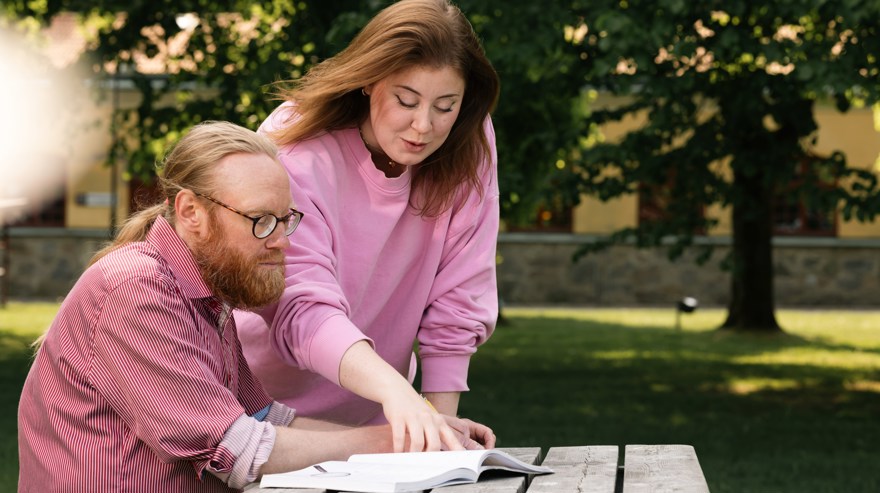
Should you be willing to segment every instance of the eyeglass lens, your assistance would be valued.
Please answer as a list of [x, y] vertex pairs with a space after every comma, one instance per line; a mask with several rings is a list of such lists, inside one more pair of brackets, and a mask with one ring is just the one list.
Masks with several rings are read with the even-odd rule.
[[[273, 215], [266, 215], [259, 218], [254, 225], [254, 233], [257, 238], [261, 239], [270, 236], [275, 229], [279, 220]], [[295, 230], [298, 224], [298, 214], [291, 213], [284, 218], [283, 219], [284, 233], [287, 237]]]

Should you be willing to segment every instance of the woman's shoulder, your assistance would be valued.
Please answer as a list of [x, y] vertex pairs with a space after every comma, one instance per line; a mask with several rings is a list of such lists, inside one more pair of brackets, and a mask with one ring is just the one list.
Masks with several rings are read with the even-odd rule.
[[259, 127], [257, 132], [264, 135], [278, 131], [288, 126], [294, 125], [300, 118], [299, 114], [294, 103], [287, 101], [275, 108]]
[[344, 177], [356, 172], [356, 158], [351, 150], [351, 131], [343, 129], [324, 132], [314, 137], [300, 141], [279, 146], [278, 156], [281, 163], [295, 180], [301, 184], [306, 182], [321, 183], [337, 186], [340, 180], [346, 181]]

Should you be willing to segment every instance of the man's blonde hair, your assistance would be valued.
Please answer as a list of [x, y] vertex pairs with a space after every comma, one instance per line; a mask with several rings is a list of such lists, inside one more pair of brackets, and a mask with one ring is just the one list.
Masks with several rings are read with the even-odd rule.
[[206, 121], [191, 128], [166, 155], [163, 161], [157, 165], [157, 178], [160, 191], [161, 202], [146, 208], [130, 216], [122, 226], [111, 243], [95, 254], [88, 264], [92, 264], [108, 253], [125, 244], [143, 240], [156, 218], [161, 215], [173, 225], [175, 221], [174, 202], [179, 191], [186, 189], [206, 195], [213, 195], [218, 191], [215, 176], [215, 165], [226, 156], [239, 153], [252, 154], [264, 154], [277, 160], [277, 148], [270, 140], [245, 128], [228, 122], [218, 121]]

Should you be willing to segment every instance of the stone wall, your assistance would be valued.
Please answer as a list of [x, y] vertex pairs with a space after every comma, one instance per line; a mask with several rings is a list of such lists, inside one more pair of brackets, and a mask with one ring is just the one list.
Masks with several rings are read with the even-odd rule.
[[[709, 261], [700, 267], [694, 261], [695, 256], [692, 252], [673, 262], [668, 260], [663, 250], [618, 246], [602, 252], [590, 254], [573, 263], [572, 256], [582, 243], [590, 241], [591, 237], [574, 235], [505, 234], [501, 236], [498, 247], [499, 265], [498, 269], [499, 289], [504, 303], [519, 305], [552, 304], [569, 304], [598, 306], [671, 305], [685, 296], [694, 296], [703, 305], [727, 306], [730, 292], [730, 275], [720, 266], [730, 247], [730, 238], [699, 238], [697, 244], [711, 244], [715, 250]], [[872, 239], [800, 238], [776, 238], [774, 242], [775, 298], [776, 306], [809, 307], [874, 307], [880, 304], [880, 241]]]
[[78, 278], [91, 256], [108, 241], [108, 231], [74, 230], [55, 228], [10, 228], [8, 251], [9, 272], [2, 280], [8, 297], [12, 299], [56, 299], [65, 296]]
[[[726, 305], [730, 290], [730, 275], [719, 266], [729, 247], [729, 238], [700, 238], [699, 243], [713, 243], [716, 251], [708, 263], [698, 267], [691, 254], [671, 263], [661, 250], [642, 250], [627, 246], [619, 246], [603, 252], [590, 254], [573, 264], [572, 256], [582, 242], [590, 241], [590, 237], [566, 234], [527, 234], [510, 233], [499, 236], [498, 255], [499, 289], [504, 303], [511, 305], [582, 305], [603, 306], [670, 305], [685, 296], [695, 296], [703, 306]], [[880, 304], [880, 240], [776, 238], [774, 251], [776, 302], [778, 306], [872, 307]], [[107, 240], [107, 231], [23, 228], [10, 228], [9, 275], [3, 278], [11, 299], [51, 299], [63, 297], [78, 277], [88, 260]]]

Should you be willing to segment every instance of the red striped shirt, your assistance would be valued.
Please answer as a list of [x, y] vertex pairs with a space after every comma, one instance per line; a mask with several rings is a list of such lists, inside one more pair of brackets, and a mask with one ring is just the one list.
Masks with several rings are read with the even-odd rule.
[[252, 415], [272, 403], [243, 358], [232, 316], [218, 329], [221, 305], [209, 292], [186, 245], [165, 220], [159, 217], [144, 242], [134, 243], [113, 251], [88, 269], [70, 292], [48, 332], [26, 380], [19, 405], [19, 492], [206, 492], [231, 491], [227, 485], [208, 471], [230, 472], [237, 457], [220, 444], [228, 428], [243, 414]]

